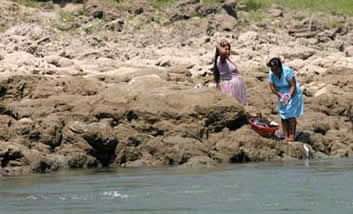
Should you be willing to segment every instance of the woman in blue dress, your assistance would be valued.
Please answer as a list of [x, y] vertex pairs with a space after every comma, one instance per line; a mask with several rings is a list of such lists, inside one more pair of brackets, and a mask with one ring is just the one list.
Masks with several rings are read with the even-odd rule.
[[303, 104], [303, 98], [300, 86], [291, 68], [282, 64], [280, 58], [275, 57], [268, 62], [267, 66], [270, 67], [269, 78], [270, 88], [273, 93], [278, 96], [279, 111], [281, 119], [281, 124], [285, 137], [285, 141], [290, 142], [295, 141], [297, 120], [296, 118], [303, 115], [304, 111]]

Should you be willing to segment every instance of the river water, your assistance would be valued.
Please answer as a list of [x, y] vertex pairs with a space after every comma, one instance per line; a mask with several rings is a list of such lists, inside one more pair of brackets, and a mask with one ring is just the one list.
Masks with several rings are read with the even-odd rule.
[[75, 171], [63, 171], [51, 174], [0, 178], [0, 214], [60, 214], [64, 213], [87, 214], [115, 213], [124, 214], [185, 214], [189, 213], [202, 214], [237, 213], [244, 214], [258, 213], [265, 214], [299, 213], [316, 214], [349, 214], [353, 213], [353, 160], [349, 159], [339, 160], [280, 162], [242, 164], [222, 166], [215, 169], [186, 169], [174, 168], [152, 169], [130, 169]]

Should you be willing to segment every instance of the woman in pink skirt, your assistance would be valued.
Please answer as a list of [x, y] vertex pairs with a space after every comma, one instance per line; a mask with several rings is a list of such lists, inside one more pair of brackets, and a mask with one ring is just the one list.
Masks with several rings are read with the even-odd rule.
[[241, 104], [246, 105], [248, 104], [247, 99], [246, 86], [242, 77], [236, 65], [231, 61], [230, 56], [230, 52], [231, 46], [226, 40], [222, 40], [216, 47], [215, 59], [214, 66], [214, 75], [217, 87], [221, 92], [225, 94], [233, 97], [237, 99]]

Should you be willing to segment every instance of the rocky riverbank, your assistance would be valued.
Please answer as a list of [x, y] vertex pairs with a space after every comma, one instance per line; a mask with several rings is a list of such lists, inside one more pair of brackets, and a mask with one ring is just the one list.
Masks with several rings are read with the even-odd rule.
[[[191, 167], [211, 167], [221, 163], [238, 163], [254, 161], [285, 160], [304, 158], [306, 154], [302, 144], [308, 144], [310, 158], [353, 157], [353, 124], [352, 120], [353, 88], [353, 21], [351, 17], [341, 17], [303, 11], [293, 11], [276, 6], [269, 8], [263, 19], [252, 22], [237, 0], [222, 1], [214, 5], [191, 0], [182, 0], [168, 7], [156, 9], [146, 0], [122, 1], [116, 8], [96, 0], [44, 2], [37, 8], [28, 7], [9, 0], [3, 0], [0, 9], [0, 175], [22, 175], [34, 172], [48, 172], [66, 168], [168, 166]], [[266, 61], [273, 56], [279, 56], [294, 69], [303, 89], [305, 104], [305, 116], [299, 119], [298, 129], [301, 133], [297, 142], [289, 144], [257, 135], [247, 124], [248, 116], [258, 116], [278, 121], [277, 102], [268, 89]], [[249, 97], [249, 106], [245, 108], [232, 98], [223, 96], [215, 89], [211, 70], [216, 42], [223, 38], [229, 40], [232, 46], [232, 55], [246, 81]]]

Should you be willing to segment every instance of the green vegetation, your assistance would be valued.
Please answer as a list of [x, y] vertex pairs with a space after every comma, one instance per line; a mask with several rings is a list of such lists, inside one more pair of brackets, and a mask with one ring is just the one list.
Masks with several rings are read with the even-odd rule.
[[119, 0], [102, 0], [102, 1], [104, 4], [109, 6], [112, 7], [118, 8], [120, 5], [121, 1]]
[[[163, 8], [174, 4], [179, 0], [150, 0], [150, 1], [155, 8]], [[200, 3], [205, 4], [214, 4], [222, 1], [220, 0], [200, 0]]]
[[150, 0], [152, 4], [155, 8], [162, 8], [175, 3], [177, 1], [175, 0]]
[[39, 2], [36, 0], [16, 0], [14, 1], [20, 4], [22, 4], [29, 7], [38, 7], [40, 6], [40, 2]]
[[154, 22], [158, 24], [162, 23], [160, 21], [160, 17], [158, 16], [152, 16], [150, 19], [150, 21]]
[[[6, 26], [2, 25], [0, 25], [0, 32], [5, 32], [7, 28]], [[1, 91], [1, 90], [0, 89], [0, 91]]]
[[[247, 11], [256, 11], [270, 7], [273, 4], [277, 4], [281, 6], [290, 8], [295, 9], [306, 9], [316, 11], [327, 12], [336, 15], [344, 15], [353, 16], [353, 0], [241, 0], [243, 5], [243, 9]], [[175, 4], [178, 0], [149, 0], [155, 8], [161, 8], [165, 7], [169, 5]], [[31, 7], [39, 7], [41, 3], [37, 0], [13, 0], [19, 3]], [[103, 0], [101, 1], [113, 7], [118, 7], [122, 0]], [[201, 3], [216, 3], [221, 0], [200, 0]]]
[[242, 4], [244, 5], [244, 10], [249, 11], [255, 11], [270, 7], [273, 4], [277, 4], [281, 6], [290, 8], [295, 9], [306, 9], [310, 10], [330, 13], [336, 15], [344, 15], [353, 16], [353, 0], [242, 0]]
[[212, 4], [220, 2], [220, 0], [200, 0], [201, 3], [208, 3]]
[[328, 23], [331, 28], [335, 28], [342, 27], [344, 24], [344, 20], [341, 19], [337, 17], [334, 17], [330, 19]]
[[[178, 0], [150, 0], [150, 1], [155, 8], [163, 8], [168, 6], [171, 5], [175, 4]], [[222, 0], [200, 0], [200, 3], [211, 4], [217, 3], [221, 1]]]
[[91, 23], [81, 26], [81, 30], [82, 30], [87, 34], [91, 34], [99, 32], [103, 30], [103, 27], [104, 23], [100, 20], [96, 20], [95, 22]]
[[[242, 8], [246, 11], [260, 11], [269, 7], [273, 4], [276, 4], [281, 6], [290, 8], [295, 9], [306, 9], [314, 11], [326, 12], [335, 15], [344, 15], [353, 16], [353, 0], [241, 0]], [[155, 8], [163, 8], [174, 4], [179, 0], [149, 0]], [[31, 7], [40, 7], [41, 3], [37, 0], [13, 0], [19, 3]], [[102, 0], [102, 2], [112, 7], [118, 7], [124, 1], [118, 0]], [[220, 0], [200, 0], [201, 3], [216, 3], [220, 2]]]
[[253, 10], [251, 11], [250, 11], [248, 15], [248, 19], [256, 22], [262, 21], [264, 17], [264, 14], [263, 13], [259, 13]]
[[73, 22], [75, 18], [73, 14], [69, 12], [66, 12], [62, 10], [59, 11], [60, 20], [64, 22]]
[[244, 0], [239, 4], [243, 4], [242, 9], [249, 12], [252, 11], [256, 11], [263, 8], [267, 7], [269, 5], [265, 5], [261, 2], [263, 1], [249, 0]]

